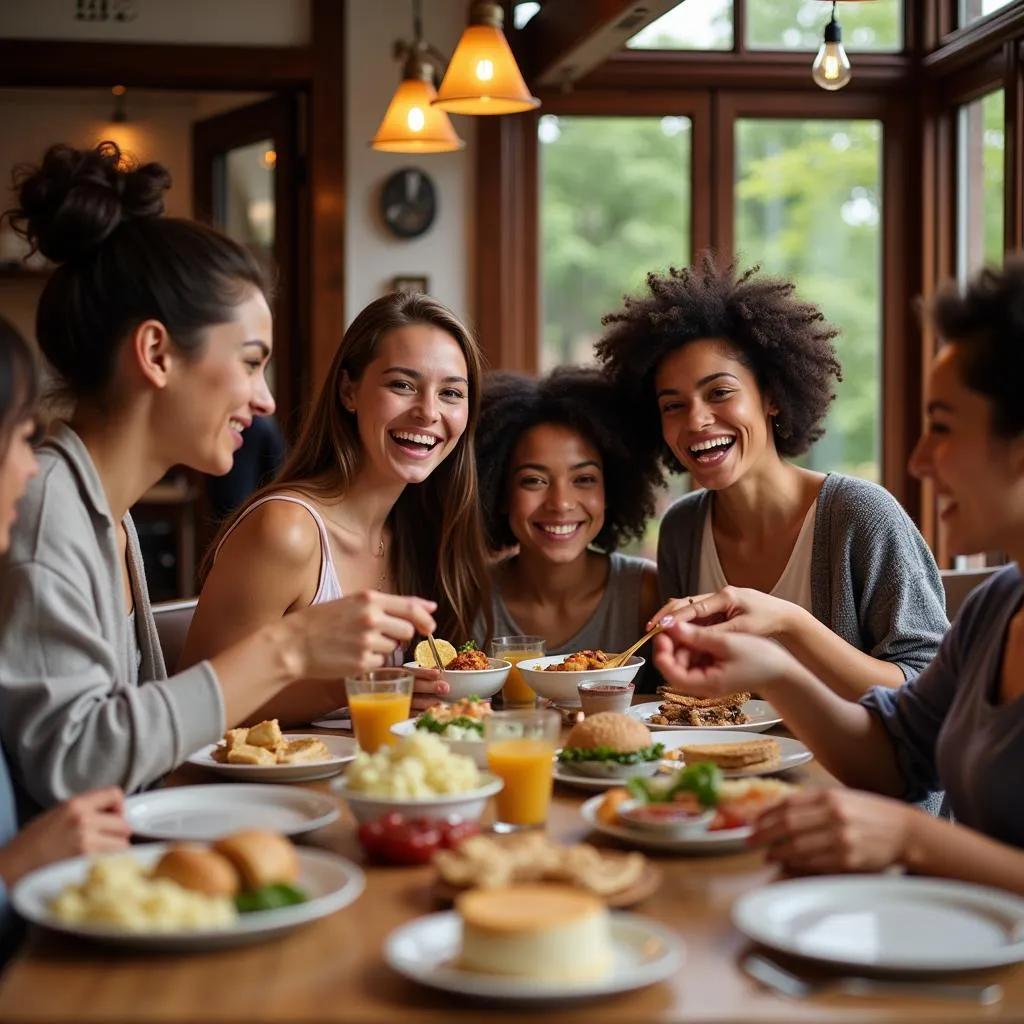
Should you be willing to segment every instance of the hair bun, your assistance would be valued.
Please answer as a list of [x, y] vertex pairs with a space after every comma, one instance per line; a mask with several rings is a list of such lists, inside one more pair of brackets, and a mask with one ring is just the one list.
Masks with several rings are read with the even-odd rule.
[[171, 183], [170, 174], [162, 164], [150, 163], [140, 166], [124, 156], [115, 142], [105, 141], [93, 148], [82, 150], [61, 144], [50, 146], [40, 166], [26, 168], [15, 175], [19, 205], [11, 218], [17, 229], [47, 258], [58, 263], [66, 262], [99, 246], [125, 221], [158, 217], [164, 212], [164, 193]]

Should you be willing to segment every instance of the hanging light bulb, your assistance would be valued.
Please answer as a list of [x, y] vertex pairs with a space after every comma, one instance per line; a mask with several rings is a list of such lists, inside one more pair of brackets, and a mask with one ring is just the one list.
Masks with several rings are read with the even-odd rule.
[[491, 0], [473, 0], [470, 6], [469, 23], [460, 40], [439, 88], [434, 105], [452, 113], [479, 115], [518, 113], [538, 107], [541, 101], [530, 94], [502, 29], [504, 17], [502, 6]]
[[433, 82], [434, 71], [428, 46], [422, 39], [422, 24], [419, 0], [413, 0], [414, 38], [411, 44], [396, 44], [396, 50], [407, 53], [401, 81], [371, 142], [371, 147], [377, 151], [408, 153], [435, 153], [455, 151], [464, 147], [465, 143], [456, 133], [446, 112], [432, 104], [437, 95]]
[[829, 91], [839, 90], [849, 83], [852, 76], [851, 66], [845, 50], [842, 45], [841, 27], [835, 16], [836, 4], [833, 1], [831, 17], [825, 28], [823, 43], [812, 65], [812, 78], [819, 87]]

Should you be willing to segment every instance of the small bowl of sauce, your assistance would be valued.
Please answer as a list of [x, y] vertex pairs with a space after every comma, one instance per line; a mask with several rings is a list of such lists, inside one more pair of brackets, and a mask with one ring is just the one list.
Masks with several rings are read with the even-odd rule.
[[624, 713], [631, 705], [634, 692], [634, 683], [610, 682], [592, 680], [580, 682], [577, 687], [584, 716], [605, 712]]

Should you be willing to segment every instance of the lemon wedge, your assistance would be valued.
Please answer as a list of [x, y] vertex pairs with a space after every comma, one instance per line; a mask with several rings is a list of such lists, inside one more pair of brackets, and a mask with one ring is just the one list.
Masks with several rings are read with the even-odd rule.
[[[424, 640], [417, 644], [414, 653], [414, 660], [421, 668], [437, 668], [430, 646], [429, 641]], [[434, 639], [437, 651], [443, 665], [447, 666], [456, 658], [457, 652], [453, 645], [444, 639]]]

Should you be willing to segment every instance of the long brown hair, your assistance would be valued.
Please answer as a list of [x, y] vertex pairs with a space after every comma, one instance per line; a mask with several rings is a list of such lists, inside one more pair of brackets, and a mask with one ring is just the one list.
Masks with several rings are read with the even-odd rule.
[[[490, 591], [474, 454], [474, 440], [480, 412], [483, 359], [472, 333], [451, 310], [427, 295], [400, 292], [378, 298], [360, 312], [344, 334], [314, 406], [305, 420], [298, 440], [274, 481], [256, 493], [221, 529], [210, 553], [247, 507], [268, 493], [291, 489], [315, 499], [345, 494], [352, 486], [363, 464], [364, 452], [355, 417], [339, 400], [344, 373], [357, 382], [371, 361], [377, 357], [382, 340], [391, 330], [425, 324], [446, 332], [458, 343], [466, 360], [469, 385], [469, 415], [466, 429], [453, 451], [423, 483], [406, 485], [388, 518], [392, 539], [389, 564], [399, 593], [426, 597], [436, 601], [438, 633], [458, 643], [471, 637], [475, 620], [482, 614], [486, 635], [475, 639], [488, 640], [492, 629]], [[208, 552], [206, 571], [212, 559]]]

